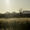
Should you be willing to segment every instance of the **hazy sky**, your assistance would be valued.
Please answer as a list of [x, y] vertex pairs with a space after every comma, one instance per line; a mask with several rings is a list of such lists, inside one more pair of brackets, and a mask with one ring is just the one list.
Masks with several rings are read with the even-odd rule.
[[19, 12], [18, 10], [21, 8], [26, 9], [30, 9], [30, 0], [0, 0], [0, 13], [3, 13], [7, 11], [12, 12], [14, 11]]

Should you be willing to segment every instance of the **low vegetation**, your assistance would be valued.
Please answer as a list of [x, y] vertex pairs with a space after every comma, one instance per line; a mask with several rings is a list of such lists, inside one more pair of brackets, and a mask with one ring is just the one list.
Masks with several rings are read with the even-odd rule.
[[[13, 20], [15, 21], [8, 21], [10, 22], [6, 21], [0, 21], [0, 29], [1, 29], [8, 30], [6, 29], [11, 30], [30, 30], [30, 21], [22, 21], [24, 22]], [[26, 18], [26, 20], [27, 20], [27, 19]]]

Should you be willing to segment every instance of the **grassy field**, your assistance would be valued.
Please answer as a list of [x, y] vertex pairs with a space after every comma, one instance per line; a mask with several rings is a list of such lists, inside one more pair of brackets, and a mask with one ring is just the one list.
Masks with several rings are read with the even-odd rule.
[[30, 26], [30, 18], [6, 18], [8, 19], [4, 18], [0, 18], [0, 27], [1, 25], [0, 30], [27, 30], [28, 26]]
[[20, 21], [21, 22], [26, 21], [30, 21], [30, 18], [0, 18], [0, 21], [6, 21], [4, 22], [8, 21], [6, 22], [16, 21]]

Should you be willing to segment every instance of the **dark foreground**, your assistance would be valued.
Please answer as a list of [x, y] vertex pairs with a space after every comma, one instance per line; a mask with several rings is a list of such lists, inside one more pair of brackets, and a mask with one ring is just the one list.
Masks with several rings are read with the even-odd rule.
[[18, 22], [15, 21], [11, 23], [9, 22], [10, 23], [6, 22], [0, 21], [0, 30], [30, 30], [30, 22], [26, 21], [27, 22], [22, 22], [18, 21]]

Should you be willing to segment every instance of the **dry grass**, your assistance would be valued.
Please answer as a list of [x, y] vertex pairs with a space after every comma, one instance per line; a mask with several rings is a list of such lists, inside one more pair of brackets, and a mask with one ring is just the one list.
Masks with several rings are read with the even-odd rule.
[[[19, 22], [30, 21], [30, 18], [7, 18], [6, 20], [5, 18], [0, 18], [0, 22], [4, 21], [3, 22], [10, 22], [11, 24], [13, 22], [16, 21], [16, 22], [19, 21]], [[22, 27], [20, 27], [19, 25], [21, 24], [19, 24], [19, 25], [17, 24], [18, 25], [17, 27], [18, 27], [17, 30], [19, 27], [22, 29]], [[10, 30], [13, 30], [13, 28], [11, 28], [11, 29], [9, 28], [9, 29], [8, 28], [6, 30], [9, 30], [10, 29]], [[1, 29], [4, 30], [4, 28]], [[18, 26], [19, 26], [19, 27]]]
[[17, 21], [15, 22], [19, 21], [22, 22], [26, 21], [30, 21], [30, 18], [10, 18], [4, 19], [6, 18], [0, 18], [0, 21], [8, 22]]

